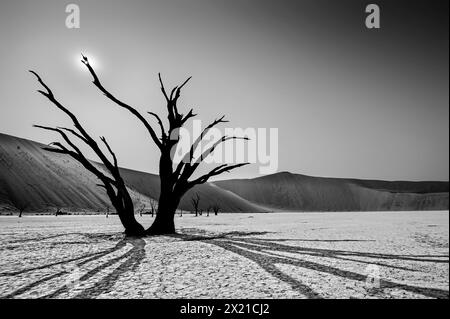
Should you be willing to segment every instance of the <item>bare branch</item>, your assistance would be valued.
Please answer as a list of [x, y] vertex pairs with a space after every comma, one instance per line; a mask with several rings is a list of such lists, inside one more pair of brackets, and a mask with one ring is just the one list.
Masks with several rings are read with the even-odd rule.
[[[65, 154], [72, 156], [72, 157], [77, 156], [77, 153], [74, 152], [69, 150], [59, 142], [53, 142], [49, 144], [50, 147], [43, 147], [42, 149], [51, 152]], [[52, 147], [50, 146], [54, 146], [56, 147]], [[59, 148], [54, 148], [57, 147]]]
[[87, 144], [89, 144], [89, 141], [81, 135], [77, 133], [77, 132], [72, 129], [67, 128], [63, 127], [56, 127], [59, 129], [64, 130], [71, 133], [72, 134], [77, 137], [81, 140]]
[[250, 139], [248, 137], [224, 136], [222, 138], [217, 141], [210, 147], [202, 153], [200, 157], [197, 159], [196, 163], [197, 165], [202, 161], [208, 157], [211, 153], [213, 153], [217, 146], [229, 140], [237, 139], [248, 140]]
[[[181, 89], [188, 83], [191, 78], [190, 76], [183, 84], [178, 87], [175, 87], [172, 91], [171, 98], [174, 110], [177, 120], [182, 121], [182, 115], [178, 112], [177, 105], [177, 101], [180, 96], [181, 92]], [[175, 95], [172, 99], [172, 95], [175, 90]]]
[[162, 145], [155, 132], [151, 126], [141, 114], [134, 108], [118, 99], [107, 90], [103, 86], [94, 70], [90, 64], [87, 57], [83, 55], [82, 63], [87, 67], [91, 74], [94, 80], [93, 83], [104, 95], [112, 101], [117, 104], [121, 107], [126, 109], [138, 118], [145, 126], [156, 145], [161, 149]]
[[192, 109], [185, 115], [187, 116], [182, 117], [181, 124], [181, 126], [189, 119], [196, 116], [196, 115], [198, 115], [193, 113], [193, 109]]
[[192, 77], [188, 77], [183, 84], [178, 87], [176, 91], [176, 93], [174, 99], [175, 101], [180, 97], [181, 89], [189, 82]]
[[178, 86], [175, 86], [172, 90], [170, 94], [170, 98], [168, 99], [173, 100], [173, 95], [176, 90], [177, 90]]
[[167, 103], [168, 117], [169, 121], [171, 124], [172, 127], [173, 122], [175, 119], [175, 115], [173, 109], [172, 97], [173, 93], [174, 90], [172, 90], [170, 97], [168, 96], [163, 82], [160, 73], [158, 73], [159, 83], [160, 81], [161, 90], [165, 98]]
[[229, 172], [234, 169], [238, 168], [251, 163], [242, 163], [233, 165], [223, 164], [215, 168], [208, 173], [188, 183], [193, 186], [193, 185], [206, 183], [211, 177], [219, 175], [225, 172]]
[[[174, 177], [177, 178], [183, 170], [182, 175], [183, 179], [188, 179], [195, 171], [202, 161], [208, 157], [212, 153], [213, 153], [217, 146], [222, 143], [229, 140], [236, 139], [249, 140], [249, 138], [247, 137], [223, 136], [222, 138], [217, 141], [210, 147], [202, 153], [200, 157], [193, 163], [191, 164], [193, 157], [191, 152], [191, 160], [188, 162], [183, 162], [183, 160], [178, 164], [174, 172]], [[223, 165], [216, 168], [222, 168]]]
[[162, 80], [161, 75], [162, 74], [158, 73], [158, 76], [161, 87], [161, 90], [167, 101], [168, 103], [170, 100], [165, 90], [165, 88]]
[[[81, 154], [81, 152], [78, 148], [68, 137], [61, 129], [44, 126], [38, 125], [33, 125], [33, 127], [51, 131], [58, 132], [69, 145], [74, 149], [77, 154]], [[62, 144], [58, 143], [59, 142], [54, 142], [53, 145], [56, 145], [61, 148], [68, 151], [65, 147], [63, 148]]]
[[29, 72], [35, 75], [39, 83], [45, 88], [47, 92], [45, 92], [38, 90], [38, 92], [46, 96], [52, 96], [53, 98], [53, 94], [50, 88], [43, 82], [41, 78], [35, 71], [31, 70], [29, 70]]
[[225, 115], [220, 118], [215, 120], [206, 127], [193, 143], [190, 148], [189, 152], [184, 155], [183, 158], [178, 165], [175, 171], [178, 176], [182, 169], [185, 164], [189, 164], [192, 162], [194, 155], [195, 151], [200, 143], [206, 135], [210, 129], [219, 124], [229, 122], [225, 120], [224, 119]]
[[94, 174], [101, 180], [105, 183], [106, 182], [116, 185], [116, 181], [108, 177], [102, 173], [89, 162], [78, 148], [68, 137], [62, 130], [55, 128], [37, 125], [33, 126], [39, 128], [46, 130], [58, 132], [63, 138], [75, 151], [72, 151], [66, 148], [65, 146], [58, 142], [54, 142], [49, 145], [54, 145], [60, 149], [54, 148], [44, 147], [43, 149], [47, 151], [69, 155], [78, 161], [87, 169]]
[[[158, 73], [158, 76], [161, 87], [161, 90], [167, 102], [168, 118], [171, 125], [171, 130], [175, 129], [182, 126], [185, 121], [189, 118], [193, 116], [192, 110], [187, 118], [183, 118], [183, 115], [179, 113], [177, 106], [177, 101], [181, 94], [181, 90], [189, 81], [192, 78], [190, 77], [186, 80], [180, 86], [176, 86], [171, 90], [170, 95], [168, 95], [161, 77], [161, 73]], [[169, 133], [168, 135], [170, 135], [170, 131]]]
[[84, 138], [83, 141], [85, 141], [97, 155], [102, 161], [108, 169], [113, 169], [114, 166], [112, 164], [104, 155], [101, 150], [98, 146], [94, 139], [87, 133], [78, 120], [75, 115], [71, 112], [58, 101], [51, 92], [47, 85], [43, 81], [35, 71], [29, 71], [32, 73], [38, 78], [39, 83], [47, 89], [51, 94], [46, 94], [45, 92], [39, 91], [42, 94], [48, 98], [57, 108], [61, 110], [68, 115], [71, 119], [74, 125], [78, 130]]
[[112, 150], [108, 143], [107, 142], [105, 137], [104, 136], [100, 137], [100, 138], [106, 146], [111, 155], [112, 155], [114, 163], [115, 168], [118, 169], [118, 162], [115, 154]]
[[152, 112], [149, 112], [147, 113], [155, 117], [157, 120], [161, 130], [162, 140], [164, 141], [167, 137], [164, 126], [161, 119], [160, 118], [157, 114]]
[[49, 152], [64, 154], [69, 154], [69, 153], [63, 150], [55, 148], [47, 147], [43, 147], [42, 149]]

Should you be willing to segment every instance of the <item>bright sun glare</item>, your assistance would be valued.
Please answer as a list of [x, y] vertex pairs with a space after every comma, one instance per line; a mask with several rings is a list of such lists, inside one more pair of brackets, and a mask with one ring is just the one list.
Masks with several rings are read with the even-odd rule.
[[84, 71], [86, 68], [82, 62], [81, 63], [82, 58], [82, 54], [86, 56], [89, 60], [90, 65], [97, 70], [100, 68], [98, 61], [94, 55], [88, 52], [86, 52], [82, 51], [84, 52], [79, 52], [74, 55], [74, 59], [76, 67]]

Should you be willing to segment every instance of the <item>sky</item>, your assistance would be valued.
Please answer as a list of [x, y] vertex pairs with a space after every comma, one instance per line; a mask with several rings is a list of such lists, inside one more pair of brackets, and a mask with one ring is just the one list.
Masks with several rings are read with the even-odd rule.
[[[37, 1], [13, 0], [0, 2], [0, 38], [2, 58], [0, 62], [0, 132], [45, 143], [58, 140], [54, 134], [33, 128], [33, 124], [71, 126], [67, 117], [36, 92], [39, 86], [27, 70], [36, 70], [52, 89], [58, 99], [75, 113], [93, 136], [106, 136], [117, 155], [121, 166], [153, 173], [158, 171], [158, 152], [142, 124], [131, 115], [108, 100], [92, 85], [90, 75], [80, 61], [81, 51], [89, 57], [105, 87], [143, 113], [151, 111], [164, 115], [164, 99], [159, 89], [157, 74], [161, 72], [167, 86], [174, 86], [193, 76], [182, 95], [179, 108], [187, 112], [192, 106], [204, 124], [224, 114], [231, 121], [224, 127], [278, 128], [278, 170], [316, 176], [395, 180], [449, 180], [449, 88], [448, 1], [372, 1], [380, 6], [381, 29], [366, 29], [365, 22], [367, 1], [240, 0], [72, 1], [80, 7], [80, 29], [69, 29], [65, 26], [67, 1]], [[260, 176], [258, 165], [252, 164], [229, 173], [220, 178], [245, 178]], [[89, 157], [96, 158], [85, 149]]]

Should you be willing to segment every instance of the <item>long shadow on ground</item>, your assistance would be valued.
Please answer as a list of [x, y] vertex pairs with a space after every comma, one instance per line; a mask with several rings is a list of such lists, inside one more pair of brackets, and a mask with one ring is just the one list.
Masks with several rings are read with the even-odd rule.
[[[327, 242], [331, 240], [291, 239], [278, 239], [244, 238], [249, 235], [256, 235], [264, 233], [246, 233], [232, 232], [218, 235], [206, 236], [183, 234], [174, 235], [176, 237], [186, 241], [200, 241], [218, 246], [224, 249], [244, 257], [254, 262], [271, 275], [289, 284], [295, 290], [310, 298], [322, 298], [319, 294], [310, 287], [298, 280], [279, 270], [275, 265], [280, 264], [295, 266], [361, 282], [367, 282], [367, 274], [362, 274], [319, 263], [301, 259], [302, 256], [324, 257], [337, 260], [351, 261], [410, 271], [418, 271], [414, 269], [387, 264], [377, 261], [364, 261], [356, 258], [360, 257], [396, 261], [439, 263], [449, 263], [448, 255], [400, 255], [325, 249], [294, 246], [279, 243], [284, 241]], [[380, 292], [384, 289], [391, 288], [400, 289], [433, 298], [449, 298], [449, 290], [423, 287], [398, 283], [380, 278], [379, 287], [373, 292]], [[357, 240], [333, 240], [333, 242], [365, 241], [367, 240]], [[296, 254], [296, 258], [278, 254], [283, 254], [287, 253]]]
[[[78, 283], [82, 283], [100, 272], [104, 269], [119, 263], [119, 266], [93, 286], [85, 289], [78, 293], [74, 298], [92, 298], [110, 290], [120, 276], [127, 272], [135, 271], [141, 262], [145, 257], [145, 240], [138, 238], [129, 238], [125, 237], [117, 242], [114, 247], [97, 252], [85, 254], [77, 257], [64, 259], [60, 261], [13, 272], [0, 273], [0, 277], [15, 276], [38, 270], [47, 269], [59, 265], [67, 265], [72, 262], [77, 262], [75, 267], [82, 267], [83, 265], [93, 261], [100, 261], [98, 266], [88, 271], [88, 272], [76, 279]], [[71, 271], [64, 270], [53, 274], [49, 275], [18, 289], [11, 293], [0, 297], [3, 298], [13, 298], [21, 295], [47, 282], [56, 278], [71, 275]], [[51, 293], [40, 297], [41, 298], [56, 298], [62, 294], [70, 291], [73, 287], [72, 283], [64, 285]], [[118, 256], [102, 262], [100, 260], [101, 258], [114, 253], [124, 248], [127, 244], [131, 244], [131, 249]], [[93, 238], [93, 234], [77, 234], [87, 236], [88, 240]], [[105, 234], [95, 235], [104, 238], [111, 235]]]
[[[271, 239], [254, 237], [266, 234], [265, 232], [232, 232], [209, 235], [205, 232], [184, 229], [185, 233], [170, 236], [183, 241], [197, 241], [220, 247], [228, 251], [246, 258], [256, 264], [269, 274], [290, 285], [291, 288], [309, 298], [321, 298], [320, 294], [306, 284], [280, 270], [277, 265], [289, 265], [366, 283], [367, 275], [308, 260], [307, 257], [320, 257], [338, 261], [348, 261], [364, 263], [408, 271], [417, 271], [417, 269], [389, 264], [389, 261], [403, 261], [407, 263], [449, 263], [448, 255], [400, 255], [304, 247], [285, 244], [284, 241], [307, 242], [363, 242], [367, 240], [346, 239], [340, 240], [290, 239]], [[110, 234], [76, 234], [86, 237], [87, 242], [94, 242], [98, 240], [112, 240], [117, 241], [114, 247], [100, 251], [62, 260], [55, 262], [11, 272], [0, 273], [0, 277], [12, 277], [48, 268], [74, 263], [78, 268], [94, 260], [97, 264], [77, 279], [80, 284], [102, 272], [105, 268], [115, 266], [111, 273], [103, 277], [95, 284], [76, 292], [75, 298], [93, 298], [111, 290], [117, 280], [126, 273], [137, 271], [139, 265], [146, 258], [145, 253], [146, 240], [139, 238], [121, 238], [115, 237]], [[449, 298], [449, 291], [447, 290], [409, 285], [380, 279], [379, 286], [375, 293], [382, 293], [384, 289], [393, 288], [415, 293], [432, 298]], [[37, 288], [54, 279], [70, 275], [70, 271], [64, 270], [41, 278], [0, 298], [14, 298]], [[56, 298], [71, 291], [74, 287], [69, 284], [64, 285], [39, 298]], [[127, 245], [132, 247], [128, 250], [118, 253]], [[374, 259], [373, 261], [362, 260], [359, 258]], [[192, 231], [201, 234], [193, 236]]]

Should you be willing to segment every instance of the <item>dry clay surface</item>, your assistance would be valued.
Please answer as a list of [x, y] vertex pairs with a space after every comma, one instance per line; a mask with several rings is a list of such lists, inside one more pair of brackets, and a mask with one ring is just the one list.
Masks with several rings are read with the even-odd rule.
[[[303, 213], [243, 214], [224, 214], [210, 217], [186, 215], [176, 219], [179, 235], [142, 238], [124, 238], [118, 218], [114, 216], [27, 216], [20, 218], [16, 216], [0, 217], [0, 297], [5, 298], [449, 298], [449, 211], [424, 212]], [[153, 221], [150, 216], [137, 217], [146, 227]]]

